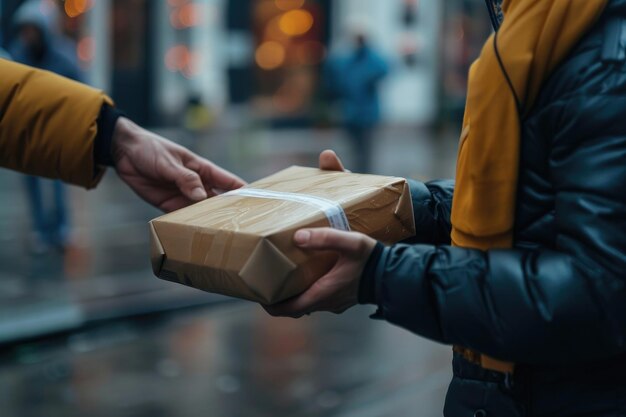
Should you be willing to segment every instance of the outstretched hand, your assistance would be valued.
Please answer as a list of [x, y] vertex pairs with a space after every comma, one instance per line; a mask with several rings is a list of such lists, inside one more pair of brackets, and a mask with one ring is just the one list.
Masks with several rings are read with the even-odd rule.
[[121, 117], [116, 124], [113, 138], [112, 151], [118, 175], [132, 190], [147, 202], [166, 212], [170, 212], [203, 200], [220, 192], [239, 188], [246, 184], [240, 178], [205, 159], [178, 145], [138, 126], [128, 119]]
[[279, 304], [264, 307], [268, 313], [274, 316], [281, 316], [297, 318], [310, 313], [320, 311], [326, 311], [339, 314], [357, 304], [360, 279], [368, 259], [376, 244], [376, 241], [361, 233], [341, 231], [329, 228], [322, 228], [318, 229], [304, 229], [297, 232], [294, 237], [295, 244], [304, 250], [319, 251], [332, 251], [339, 255], [331, 270], [317, 281], [303, 294]]

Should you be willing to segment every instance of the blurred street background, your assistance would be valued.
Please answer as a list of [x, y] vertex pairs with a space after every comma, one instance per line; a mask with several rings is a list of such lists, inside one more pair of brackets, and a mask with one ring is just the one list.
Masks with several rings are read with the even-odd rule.
[[[71, 187], [60, 193], [51, 181], [39, 181], [36, 189], [24, 176], [3, 170], [0, 178], [0, 417], [38, 417], [71, 416], [294, 416], [370, 417], [440, 415], [450, 372], [451, 351], [388, 324], [368, 320], [373, 308], [358, 307], [341, 316], [319, 314], [296, 321], [270, 318], [256, 305], [198, 291], [155, 279], [150, 269], [147, 222], [160, 214], [132, 194], [110, 170], [98, 189], [89, 192]], [[2, 0], [0, 4], [0, 45], [18, 60], [28, 48], [22, 44], [30, 37], [24, 27], [38, 27], [76, 69], [76, 78], [108, 92], [128, 117], [251, 181], [292, 165], [316, 166], [320, 150], [335, 149], [349, 169], [421, 179], [453, 178], [459, 127], [462, 117], [468, 68], [491, 30], [483, 0]], [[46, 18], [43, 30], [23, 9], [30, 2]], [[49, 218], [60, 219], [55, 239], [48, 239]]]

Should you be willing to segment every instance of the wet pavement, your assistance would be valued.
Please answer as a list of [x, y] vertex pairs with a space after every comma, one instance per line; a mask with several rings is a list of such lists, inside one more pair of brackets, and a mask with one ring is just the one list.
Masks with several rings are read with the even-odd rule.
[[[359, 307], [342, 316], [321, 314], [297, 321], [270, 318], [255, 305], [233, 301], [155, 279], [149, 269], [147, 222], [159, 213], [140, 201], [110, 172], [96, 192], [71, 189], [72, 245], [64, 252], [54, 249], [34, 254], [21, 176], [2, 170], [0, 178], [0, 295], [0, 416], [303, 416], [440, 416], [445, 386], [449, 378], [450, 351], [389, 325], [368, 320], [369, 309]], [[337, 130], [270, 130], [246, 127], [228, 128], [197, 139], [177, 130], [163, 132], [251, 181], [294, 164], [313, 166], [321, 149], [335, 148], [349, 168], [353, 164], [345, 137]], [[449, 177], [454, 173], [455, 136], [405, 128], [387, 128], [377, 134], [373, 172], [424, 179]], [[146, 314], [165, 311], [171, 313], [150, 316]]]
[[72, 416], [222, 416], [226, 417], [297, 416], [361, 417], [376, 416], [440, 416], [446, 385], [450, 378], [449, 351], [386, 324], [367, 321], [368, 309], [358, 308], [340, 317], [322, 314], [298, 321], [270, 318], [253, 305], [236, 303], [209, 310], [196, 310], [149, 322], [120, 322], [71, 336], [57, 345], [36, 344], [20, 346], [4, 359], [0, 374], [0, 408], [3, 416], [37, 417]]

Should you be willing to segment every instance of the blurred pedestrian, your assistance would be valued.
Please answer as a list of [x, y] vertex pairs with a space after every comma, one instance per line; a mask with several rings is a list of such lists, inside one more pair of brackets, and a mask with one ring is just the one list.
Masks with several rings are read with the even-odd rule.
[[188, 97], [184, 113], [183, 124], [184, 128], [195, 137], [198, 137], [207, 132], [212, 126], [215, 120], [214, 115], [210, 108], [203, 100], [199, 94], [192, 94]]
[[342, 123], [350, 140], [355, 161], [355, 171], [362, 173], [370, 172], [371, 165], [374, 130], [381, 120], [380, 102], [378, 89], [381, 82], [388, 73], [388, 65], [383, 57], [371, 45], [365, 30], [360, 27], [352, 30], [352, 38], [353, 46], [348, 53], [339, 54], [329, 59], [324, 70], [324, 80], [329, 97], [340, 102]]
[[[626, 0], [569, 0], [565, 1], [487, 0], [495, 33], [488, 39], [478, 60], [472, 65], [455, 180], [410, 183], [417, 234], [410, 241], [386, 247], [363, 234], [327, 229], [298, 230], [293, 240], [306, 251], [333, 251], [338, 255], [334, 267], [302, 295], [277, 306], [266, 307], [273, 314], [297, 317], [316, 311], [342, 312], [359, 302], [379, 307], [375, 316], [433, 340], [453, 346], [453, 378], [446, 397], [445, 417], [494, 416], [608, 417], [626, 415], [626, 147], [626, 43]], [[340, 171], [343, 167], [333, 153], [324, 153], [321, 166]]]
[[[29, 0], [20, 6], [15, 15], [13, 22], [16, 32], [16, 38], [10, 49], [12, 58], [17, 62], [54, 72], [68, 78], [80, 81], [80, 72], [75, 56], [75, 48], [61, 37], [59, 30], [60, 24], [58, 10], [50, 3], [37, 0]], [[25, 180], [34, 231], [29, 247], [37, 254], [51, 247], [65, 248], [70, 238], [70, 222], [66, 187], [61, 181], [55, 180], [51, 181], [28, 175]]]

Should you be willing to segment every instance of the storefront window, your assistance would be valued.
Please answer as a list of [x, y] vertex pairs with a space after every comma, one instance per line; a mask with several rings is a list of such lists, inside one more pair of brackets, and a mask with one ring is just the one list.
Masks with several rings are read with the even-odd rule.
[[259, 0], [253, 4], [252, 30], [254, 38], [254, 64], [257, 86], [253, 100], [254, 108], [262, 115], [274, 118], [289, 118], [309, 114], [315, 99], [318, 81], [319, 67], [327, 53], [327, 28], [328, 14], [324, 9], [324, 2], [309, 0]]
[[113, 40], [113, 65], [116, 70], [132, 70], [137, 71], [142, 69], [144, 53], [146, 31], [145, 12], [146, 0], [113, 0], [113, 9], [112, 22], [113, 28], [112, 32]]

